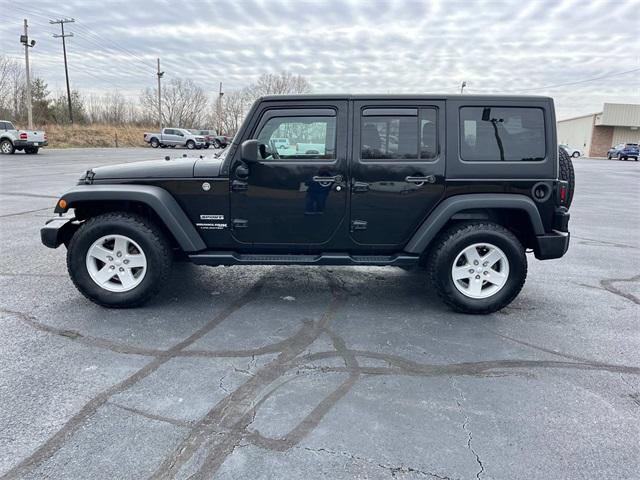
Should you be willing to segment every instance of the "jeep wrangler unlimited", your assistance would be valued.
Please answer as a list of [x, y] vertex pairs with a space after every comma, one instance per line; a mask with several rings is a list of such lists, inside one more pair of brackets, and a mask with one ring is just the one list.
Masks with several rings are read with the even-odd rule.
[[137, 307], [155, 294], [166, 283], [175, 254], [200, 265], [369, 265], [425, 268], [440, 297], [457, 312], [490, 313], [507, 306], [521, 291], [527, 272], [527, 250], [532, 251], [539, 260], [563, 257], [569, 245], [568, 212], [573, 193], [573, 171], [570, 158], [556, 143], [554, 104], [551, 98], [514, 96], [462, 96], [299, 95], [262, 97], [254, 104], [229, 148], [216, 158], [180, 158], [100, 167], [87, 171], [76, 186], [62, 196], [55, 207], [56, 216], [41, 229], [42, 242], [50, 248], [66, 245], [68, 272], [80, 292], [93, 301], [107, 307]]

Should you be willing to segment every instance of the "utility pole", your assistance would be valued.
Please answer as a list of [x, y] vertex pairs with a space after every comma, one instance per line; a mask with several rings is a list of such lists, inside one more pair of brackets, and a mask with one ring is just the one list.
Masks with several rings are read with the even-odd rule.
[[460, 92], [460, 94], [463, 94], [464, 89], [467, 85], [466, 81], [463, 81], [461, 85]]
[[53, 37], [56, 38], [62, 38], [64, 61], [65, 69], [66, 83], [68, 106], [70, 121], [73, 124], [72, 106], [68, 72], [67, 59], [65, 37], [73, 37], [73, 33], [65, 34], [64, 27], [64, 23], [72, 23], [76, 21], [72, 18], [65, 18], [63, 19], [52, 20], [48, 23], [53, 24], [60, 24], [61, 28], [61, 35], [54, 34]]
[[160, 60], [161, 59], [157, 58], [157, 70], [158, 92], [158, 114], [160, 133], [162, 133], [162, 121], [161, 92], [161, 79], [164, 74], [164, 72], [160, 70]]
[[28, 115], [28, 128], [33, 129], [32, 101], [31, 92], [30, 76], [29, 55], [29, 48], [33, 48], [35, 44], [35, 40], [29, 40], [28, 35], [28, 24], [27, 19], [24, 19], [24, 34], [20, 36], [20, 41], [25, 47], [26, 80], [27, 111]]
[[219, 85], [219, 94], [217, 108], [218, 126], [217, 131], [217, 135], [222, 135], [222, 117], [221, 119], [222, 111], [222, 98], [224, 94], [222, 90], [222, 82], [220, 82]]

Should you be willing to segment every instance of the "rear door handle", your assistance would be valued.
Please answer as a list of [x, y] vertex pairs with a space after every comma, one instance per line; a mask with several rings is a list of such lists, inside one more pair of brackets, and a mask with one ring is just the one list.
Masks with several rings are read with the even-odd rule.
[[434, 175], [429, 175], [427, 176], [409, 176], [405, 177], [405, 182], [417, 184], [422, 185], [425, 183], [435, 183], [435, 179], [436, 180]]
[[312, 179], [315, 182], [321, 183], [326, 183], [341, 182], [343, 178], [342, 175], [337, 175], [335, 176], [313, 176]]

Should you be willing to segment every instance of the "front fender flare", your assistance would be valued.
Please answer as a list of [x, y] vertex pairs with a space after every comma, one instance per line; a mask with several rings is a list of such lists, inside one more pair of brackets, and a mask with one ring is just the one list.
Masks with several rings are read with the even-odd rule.
[[100, 185], [79, 185], [66, 192], [61, 198], [65, 200], [67, 204], [65, 208], [60, 208], [60, 202], [56, 205], [55, 213], [64, 213], [70, 208], [74, 208], [83, 202], [90, 201], [132, 201], [145, 204], [154, 211], [173, 235], [183, 251], [188, 252], [194, 252], [206, 249], [206, 245], [185, 213], [172, 195], [163, 188], [147, 185], [126, 185], [122, 184]]
[[404, 250], [409, 253], [422, 253], [444, 226], [455, 214], [464, 210], [489, 208], [500, 209], [515, 209], [525, 211], [528, 215], [535, 235], [545, 235], [545, 230], [538, 210], [532, 199], [524, 195], [518, 194], [467, 194], [454, 196], [446, 199], [438, 205], [422, 224], [406, 245]]

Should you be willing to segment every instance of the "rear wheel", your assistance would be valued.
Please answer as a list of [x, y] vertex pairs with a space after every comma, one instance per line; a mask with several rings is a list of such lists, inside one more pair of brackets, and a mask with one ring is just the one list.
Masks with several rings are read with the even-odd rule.
[[463, 313], [480, 314], [492, 313], [501, 309], [513, 301], [523, 287], [527, 272], [527, 262], [524, 248], [518, 239], [508, 230], [500, 225], [492, 223], [467, 223], [453, 226], [440, 235], [429, 256], [428, 267], [431, 282], [444, 302], [455, 310]]
[[222, 147], [221, 142], [217, 139], [216, 138], [213, 142], [214, 148], [219, 149]]
[[67, 259], [67, 267], [72, 280], [80, 292], [87, 298], [100, 305], [117, 308], [139, 306], [147, 301], [158, 292], [168, 279], [172, 262], [172, 251], [166, 238], [158, 227], [143, 217], [122, 212], [99, 215], [85, 222], [73, 236], [68, 246]]
[[25, 147], [25, 149], [24, 150], [26, 154], [37, 154], [39, 150], [39, 147]]
[[13, 144], [10, 140], [6, 139], [0, 142], [0, 152], [3, 154], [13, 154], [15, 151]]
[[575, 174], [574, 169], [571, 158], [568, 154], [564, 149], [560, 148], [559, 151], [559, 179], [568, 182], [568, 188], [566, 204], [568, 209], [571, 205], [575, 188]]
[[156, 138], [152, 138], [150, 142], [151, 147], [154, 148], [158, 148], [160, 145], [160, 143], [158, 139]]

